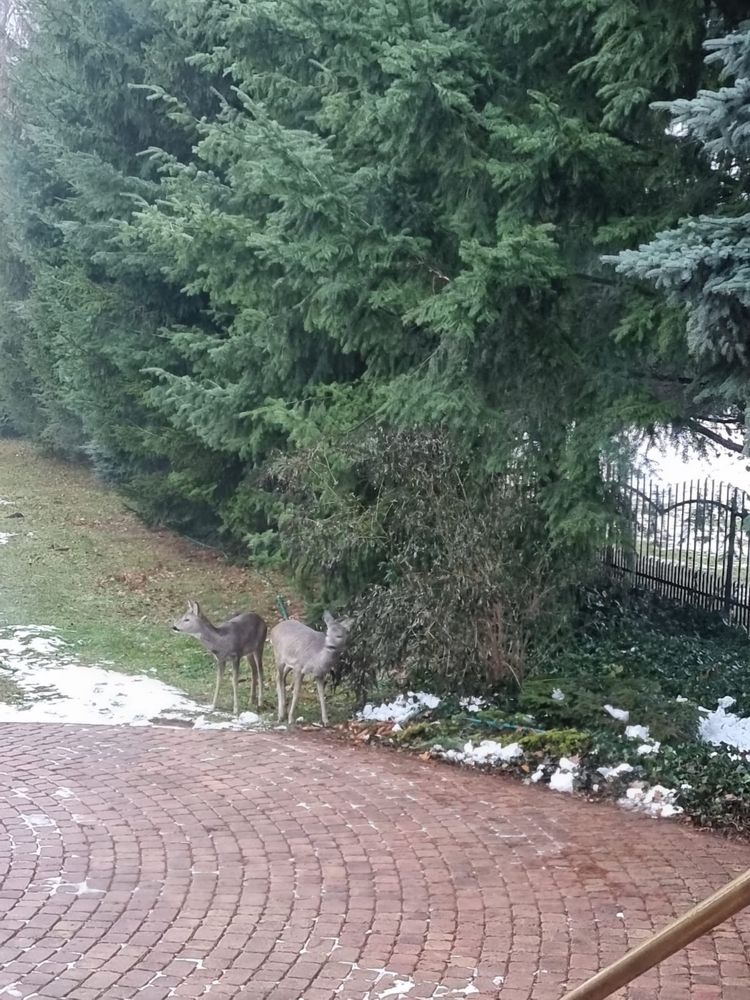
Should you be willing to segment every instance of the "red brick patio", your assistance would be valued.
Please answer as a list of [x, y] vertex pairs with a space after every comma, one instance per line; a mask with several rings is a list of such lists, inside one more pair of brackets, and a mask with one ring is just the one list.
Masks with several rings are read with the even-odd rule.
[[[168, 729], [122, 729], [0, 725], [0, 966], [0, 998], [68, 997], [72, 1000], [151, 1000], [243, 997], [276, 1000], [378, 1000], [499, 997], [503, 1000], [552, 1000], [750, 864], [750, 848], [668, 823], [630, 816], [613, 807], [588, 804], [544, 790], [386, 752], [340, 745], [311, 734], [198, 732]], [[691, 948], [630, 988], [631, 1000], [746, 1000], [750, 995], [750, 914]]]

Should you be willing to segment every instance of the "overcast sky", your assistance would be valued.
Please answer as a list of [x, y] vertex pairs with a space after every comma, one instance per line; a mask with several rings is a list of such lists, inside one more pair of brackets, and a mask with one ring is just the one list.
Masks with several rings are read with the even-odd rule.
[[641, 457], [645, 464], [644, 471], [650, 470], [652, 476], [666, 485], [680, 483], [693, 479], [712, 478], [743, 489], [750, 493], [750, 458], [722, 449], [718, 449], [709, 444], [706, 455], [701, 455], [690, 449], [684, 457], [682, 450], [669, 446], [662, 448], [658, 446], [644, 447], [640, 450]]

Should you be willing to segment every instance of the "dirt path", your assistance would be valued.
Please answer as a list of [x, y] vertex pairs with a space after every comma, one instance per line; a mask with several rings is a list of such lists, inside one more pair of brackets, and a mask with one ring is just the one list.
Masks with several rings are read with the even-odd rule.
[[[750, 864], [750, 849], [666, 823], [651, 822], [494, 777], [337, 743], [310, 734], [205, 732], [164, 729], [3, 725], [0, 773], [1, 868], [0, 997], [68, 997], [78, 1000], [150, 1000], [245, 997], [274, 1000], [417, 1000], [471, 997], [507, 1000], [559, 1000], [566, 984], [571, 986]], [[748, 915], [694, 946], [631, 989], [631, 1000], [746, 1000], [750, 988]]]

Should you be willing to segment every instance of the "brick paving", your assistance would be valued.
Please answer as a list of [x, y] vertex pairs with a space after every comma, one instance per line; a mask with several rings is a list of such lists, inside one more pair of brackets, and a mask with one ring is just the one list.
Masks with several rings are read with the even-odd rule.
[[[0, 997], [92, 1000], [151, 1000], [243, 997], [284, 1000], [412, 1000], [499, 997], [503, 1000], [559, 1000], [565, 991], [750, 864], [750, 848], [671, 824], [634, 817], [606, 805], [593, 805], [507, 780], [386, 752], [340, 744], [311, 734], [199, 732], [170, 729], [129, 729], [0, 725]], [[750, 995], [750, 916], [744, 916], [698, 943], [620, 995], [635, 1000], [746, 1000]]]

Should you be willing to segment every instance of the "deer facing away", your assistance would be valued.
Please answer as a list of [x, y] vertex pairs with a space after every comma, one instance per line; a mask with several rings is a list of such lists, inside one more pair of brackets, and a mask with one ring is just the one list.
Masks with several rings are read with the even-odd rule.
[[233, 709], [235, 715], [239, 715], [238, 688], [239, 666], [242, 658], [247, 657], [250, 668], [251, 686], [251, 700], [259, 708], [262, 703], [262, 659], [267, 630], [266, 622], [256, 613], [241, 613], [216, 626], [205, 616], [197, 602], [189, 600], [187, 612], [172, 625], [173, 631], [193, 636], [215, 657], [217, 673], [212, 707], [216, 710], [225, 665], [229, 661], [232, 669]]
[[270, 639], [275, 656], [279, 723], [286, 717], [286, 680], [289, 673], [293, 675], [291, 702], [288, 712], [288, 724], [292, 725], [302, 682], [305, 677], [312, 677], [316, 685], [321, 712], [321, 720], [324, 726], [328, 725], [324, 688], [325, 680], [337, 662], [348, 642], [353, 620], [348, 618], [337, 622], [327, 610], [323, 616], [326, 627], [326, 633], [319, 632], [294, 619], [282, 621], [271, 630]]

